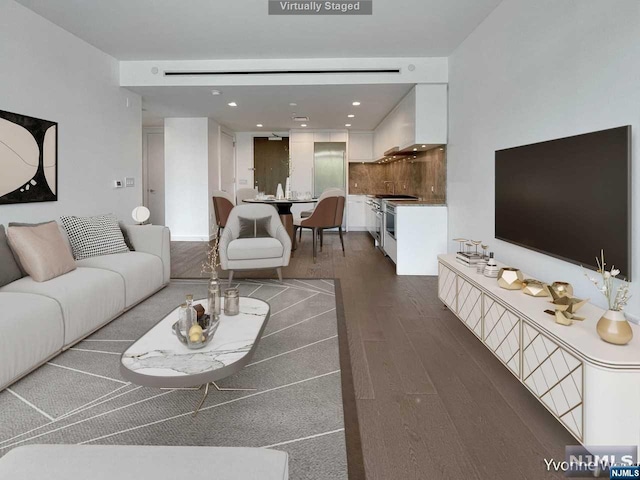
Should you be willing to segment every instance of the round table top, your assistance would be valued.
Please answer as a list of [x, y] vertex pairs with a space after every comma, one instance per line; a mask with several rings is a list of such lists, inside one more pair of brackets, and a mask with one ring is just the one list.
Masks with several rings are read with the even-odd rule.
[[283, 204], [304, 203], [317, 203], [319, 199], [315, 198], [305, 200], [301, 199], [277, 199], [246, 199], [242, 202], [249, 203], [258, 203], [279, 204]]
[[[244, 367], [251, 359], [270, 315], [270, 305], [262, 300], [250, 297], [240, 297], [240, 313], [235, 316], [220, 315], [220, 324], [211, 342], [201, 349], [193, 350], [184, 345], [177, 339], [172, 331], [172, 325], [178, 321], [179, 308], [175, 309], [135, 342], [122, 354], [120, 371], [124, 378], [136, 384], [145, 386], [175, 388], [196, 386], [224, 378], [235, 373]], [[198, 299], [193, 304], [207, 305], [207, 299]]]

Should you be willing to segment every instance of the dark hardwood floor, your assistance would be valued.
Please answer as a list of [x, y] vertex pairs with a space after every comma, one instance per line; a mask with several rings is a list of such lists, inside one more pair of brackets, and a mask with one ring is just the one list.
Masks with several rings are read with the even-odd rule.
[[[346, 258], [342, 256], [338, 235], [325, 234], [325, 244], [316, 264], [312, 262], [310, 234], [303, 234], [303, 242], [283, 274], [289, 278], [338, 278], [341, 282], [366, 472], [368, 480], [457, 479], [528, 479], [565, 478], [561, 473], [547, 473], [543, 459], [564, 460], [564, 446], [578, 443], [449, 310], [444, 310], [437, 296], [437, 277], [395, 276], [394, 265], [375, 248], [368, 233], [353, 232], [345, 235]], [[200, 277], [207, 243], [172, 243], [172, 276], [176, 278]], [[237, 273], [238, 278], [275, 277], [275, 272], [258, 271], [249, 274]]]

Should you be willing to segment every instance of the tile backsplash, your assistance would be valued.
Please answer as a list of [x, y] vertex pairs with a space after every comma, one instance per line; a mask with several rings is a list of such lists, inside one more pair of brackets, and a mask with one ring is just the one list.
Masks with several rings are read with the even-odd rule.
[[[438, 203], [446, 203], [446, 150], [434, 149], [417, 154], [415, 160], [412, 156], [403, 159], [382, 164], [374, 163], [349, 163], [349, 194], [357, 195], [362, 194], [382, 194], [391, 193], [413, 195], [418, 197], [422, 200]], [[392, 183], [395, 189], [393, 193]]]

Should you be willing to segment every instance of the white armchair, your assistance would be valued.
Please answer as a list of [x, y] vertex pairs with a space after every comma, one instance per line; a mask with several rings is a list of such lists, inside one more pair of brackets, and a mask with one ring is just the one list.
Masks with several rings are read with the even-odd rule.
[[[248, 204], [235, 206], [229, 214], [226, 226], [220, 239], [219, 248], [220, 261], [222, 269], [228, 272], [230, 284], [235, 270], [277, 269], [279, 281], [282, 281], [282, 272], [281, 268], [288, 265], [290, 260], [292, 242], [274, 206], [265, 204]], [[240, 224], [239, 217], [254, 219], [268, 217], [272, 218], [268, 224], [268, 232], [271, 237], [253, 238], [239, 238], [240, 232]]]

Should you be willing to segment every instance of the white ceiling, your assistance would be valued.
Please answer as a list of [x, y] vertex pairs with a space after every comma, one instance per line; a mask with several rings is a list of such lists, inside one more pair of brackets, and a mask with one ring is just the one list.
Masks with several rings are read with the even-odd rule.
[[[284, 131], [294, 128], [299, 128], [300, 124], [290, 119], [293, 114], [308, 116], [307, 128], [320, 129], [346, 129], [345, 124], [350, 122], [352, 130], [373, 130], [393, 107], [414, 87], [410, 84], [384, 84], [380, 85], [322, 85], [300, 86], [237, 86], [220, 87], [221, 95], [213, 96], [210, 87], [132, 87], [128, 88], [143, 95], [143, 123], [147, 126], [164, 124], [162, 118], [186, 116], [210, 117], [235, 131]], [[238, 107], [228, 107], [228, 102], [237, 102]], [[351, 106], [354, 101], [362, 102], [360, 106]], [[347, 114], [354, 114], [356, 118], [348, 118]], [[263, 124], [263, 128], [255, 127], [259, 123]], [[298, 103], [290, 107], [289, 103]]]
[[17, 0], [18, 2], [93, 45], [120, 60], [153, 60], [258, 58], [408, 57], [413, 56], [448, 56], [502, 0], [373, 0], [373, 16], [268, 16], [268, 0]]

